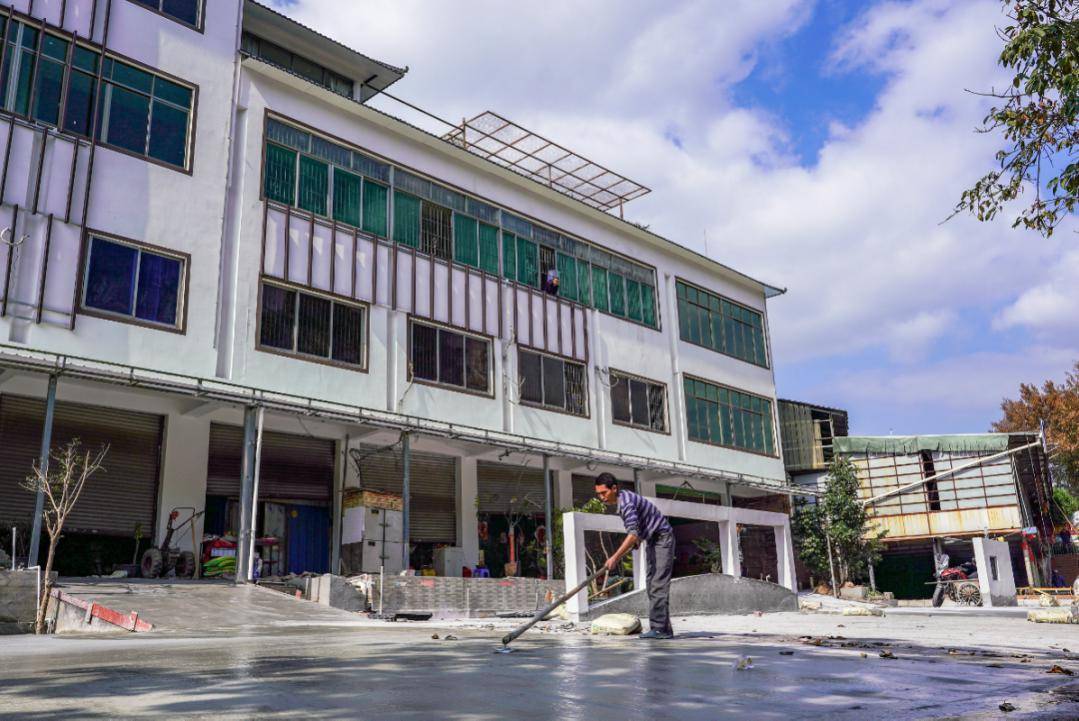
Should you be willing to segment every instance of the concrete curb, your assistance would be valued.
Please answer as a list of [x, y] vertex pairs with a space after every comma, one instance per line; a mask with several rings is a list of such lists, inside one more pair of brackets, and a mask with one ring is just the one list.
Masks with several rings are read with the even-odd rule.
[[[54, 613], [56, 620], [55, 632], [74, 631], [101, 631], [124, 630], [132, 632], [148, 632], [153, 630], [153, 625], [140, 619], [136, 611], [124, 614], [92, 601], [87, 601], [68, 594], [59, 589], [53, 589], [51, 595], [57, 607]], [[82, 611], [80, 619], [78, 611]], [[99, 623], [95, 624], [95, 618]]]

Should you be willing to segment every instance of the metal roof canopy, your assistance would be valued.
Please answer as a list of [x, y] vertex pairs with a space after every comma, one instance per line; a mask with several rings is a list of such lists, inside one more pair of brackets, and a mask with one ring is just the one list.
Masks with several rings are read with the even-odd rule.
[[444, 139], [472, 153], [529, 177], [582, 202], [605, 211], [618, 207], [620, 212], [624, 203], [649, 193], [650, 189], [521, 126], [491, 111], [486, 111], [460, 124], [444, 135]]
[[407, 72], [408, 68], [400, 68], [367, 56], [300, 23], [270, 6], [255, 0], [245, 0], [243, 12], [243, 29], [301, 55], [355, 81], [361, 92], [359, 100], [365, 101], [378, 92], [400, 80]]

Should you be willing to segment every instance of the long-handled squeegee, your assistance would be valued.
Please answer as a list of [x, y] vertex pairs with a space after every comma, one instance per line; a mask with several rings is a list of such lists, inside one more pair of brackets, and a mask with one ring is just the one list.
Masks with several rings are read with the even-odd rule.
[[605, 566], [601, 568], [569, 591], [538, 612], [528, 621], [506, 635], [502, 639], [502, 647], [495, 651], [501, 653], [510, 653], [509, 644], [534, 625], [543, 619], [551, 612], [583, 589], [586, 585], [607, 572]]

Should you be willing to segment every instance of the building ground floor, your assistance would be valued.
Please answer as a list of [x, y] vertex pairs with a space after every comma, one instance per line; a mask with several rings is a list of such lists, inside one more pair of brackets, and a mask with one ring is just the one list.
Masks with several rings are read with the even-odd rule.
[[[235, 543], [249, 523], [257, 571], [263, 575], [329, 571], [346, 574], [399, 569], [406, 563], [420, 573], [507, 575], [546, 577], [546, 519], [548, 503], [553, 511], [582, 507], [594, 498], [594, 477], [605, 470], [647, 496], [789, 512], [789, 498], [781, 487], [771, 491], [726, 480], [670, 472], [530, 448], [521, 443], [485, 443], [444, 432], [429, 433], [260, 405], [254, 430], [252, 406], [164, 388], [79, 375], [0, 368], [0, 524], [8, 551], [12, 526], [16, 529], [18, 556], [26, 556], [35, 498], [22, 484], [40, 458], [52, 381], [55, 385], [50, 437], [53, 450], [77, 438], [85, 449], [108, 448], [102, 470], [89, 480], [65, 527], [55, 566], [61, 575], [105, 575], [137, 563], [146, 548], [161, 543], [174, 510], [178, 523], [195, 513], [194, 522], [173, 537], [171, 546], [209, 558], [216, 540]], [[678, 549], [677, 576], [711, 569], [716, 557], [709, 554], [715, 524], [675, 520]], [[772, 580], [777, 560], [770, 529], [740, 528], [742, 575]], [[392, 510], [370, 509], [362, 516], [349, 509], [361, 489], [388, 497], [402, 497], [407, 476], [407, 521]], [[252, 465], [248, 451], [253, 434], [257, 439]], [[407, 522], [407, 555], [401, 526]], [[550, 474], [550, 491], [544, 481], [544, 467]], [[244, 470], [254, 464], [258, 474]]]
[[[897, 599], [931, 599], [935, 585], [934, 538], [897, 541], [886, 543], [881, 560], [874, 568], [875, 583], [880, 591], [892, 592]], [[1016, 589], [1031, 585], [1031, 566], [1021, 538], [1017, 532], [1002, 537], [1007, 541], [1010, 553], [1011, 569]], [[942, 537], [937, 540], [939, 550], [948, 556], [948, 566], [956, 566], [975, 559], [974, 545], [971, 536], [958, 537]], [[997, 534], [989, 534], [996, 539]]]

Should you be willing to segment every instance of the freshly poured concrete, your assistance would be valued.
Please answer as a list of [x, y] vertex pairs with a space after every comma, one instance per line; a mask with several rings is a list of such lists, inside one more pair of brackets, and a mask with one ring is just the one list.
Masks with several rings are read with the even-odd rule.
[[[852, 719], [999, 718], [998, 705], [1007, 699], [1019, 709], [1007, 718], [1079, 718], [1079, 688], [1071, 678], [1045, 673], [1054, 663], [1079, 671], [1079, 659], [1064, 649], [1079, 649], [1079, 627], [1034, 625], [1020, 618], [967, 614], [854, 617], [802, 613], [674, 618], [677, 639], [664, 642], [587, 636], [555, 622], [529, 632], [513, 644], [515, 654], [492, 653], [510, 623], [390, 624], [339, 616], [338, 622], [320, 616], [321, 628], [297, 622], [296, 614], [318, 606], [281, 597], [292, 604], [250, 622], [242, 633], [153, 633], [111, 638], [23, 637], [0, 639], [3, 670], [0, 685], [0, 713], [23, 719], [68, 714], [103, 717], [153, 715], [224, 718], [269, 717], [463, 719], [717, 719], [848, 718]], [[739, 660], [752, 657], [752, 668], [736, 670]], [[896, 659], [880, 658], [881, 650], [889, 650]]]

